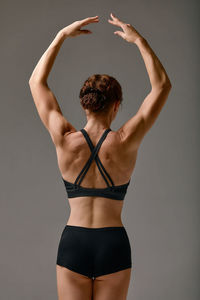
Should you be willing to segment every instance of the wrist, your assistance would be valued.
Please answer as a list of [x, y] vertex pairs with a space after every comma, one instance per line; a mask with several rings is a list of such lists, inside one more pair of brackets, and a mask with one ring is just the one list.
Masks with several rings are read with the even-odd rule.
[[65, 39], [69, 36], [65, 33], [63, 33], [65, 32], [61, 29], [57, 34], [60, 38], [64, 40]]
[[134, 43], [138, 46], [142, 44], [146, 43], [146, 41], [144, 37], [140, 36], [137, 38], [136, 39]]

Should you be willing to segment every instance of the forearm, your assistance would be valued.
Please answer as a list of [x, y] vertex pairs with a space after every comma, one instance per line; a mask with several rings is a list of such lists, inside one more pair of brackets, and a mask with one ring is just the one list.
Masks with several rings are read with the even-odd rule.
[[59, 31], [54, 39], [42, 56], [38, 62], [31, 75], [29, 82], [40, 82], [45, 83], [47, 82], [47, 78], [50, 72], [56, 57], [62, 44], [66, 38], [62, 32], [63, 31]]
[[152, 88], [154, 88], [161, 87], [166, 85], [170, 85], [170, 81], [166, 72], [163, 66], [149, 45], [147, 41], [143, 38], [140, 38], [136, 40], [135, 44], [137, 45], [142, 56], [147, 70]]

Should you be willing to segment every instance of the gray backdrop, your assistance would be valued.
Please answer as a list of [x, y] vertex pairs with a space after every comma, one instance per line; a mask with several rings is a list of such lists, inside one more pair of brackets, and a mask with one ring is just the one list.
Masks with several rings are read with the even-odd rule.
[[29, 89], [28, 80], [36, 64], [59, 30], [77, 20], [90, 16], [98, 15], [101, 22], [84, 27], [92, 30], [93, 34], [67, 39], [60, 50], [48, 80], [49, 85], [55, 94], [66, 118], [78, 129], [84, 126], [86, 120], [80, 106], [78, 96], [81, 85], [88, 76], [94, 73], [107, 73], [117, 78], [123, 87], [124, 103], [111, 127], [115, 131], [126, 121], [133, 116], [150, 90], [150, 84], [143, 60], [138, 48], [112, 33], [120, 29], [106, 22], [111, 11], [123, 20], [133, 25], [147, 40], [163, 64], [172, 83], [172, 89], [166, 104], [153, 127], [145, 137], [140, 148], [135, 170], [124, 204], [122, 219], [129, 235], [133, 254], [133, 267], [128, 299], [141, 300], [151, 299], [174, 300], [198, 300], [200, 295], [199, 282], [200, 277], [199, 250], [199, 201], [198, 197], [199, 161], [199, 93], [198, 89], [199, 77], [199, 1], [152, 1], [146, 0], [126, 1], [1, 1], [1, 115], [0, 119], [1, 147], [0, 163], [1, 167], [0, 190], [1, 194], [0, 239], [1, 243], [0, 268], [0, 298], [7, 300], [57, 299], [55, 262], [60, 235], [69, 216], [69, 207], [64, 186], [57, 166], [56, 153], [48, 132], [40, 121]]

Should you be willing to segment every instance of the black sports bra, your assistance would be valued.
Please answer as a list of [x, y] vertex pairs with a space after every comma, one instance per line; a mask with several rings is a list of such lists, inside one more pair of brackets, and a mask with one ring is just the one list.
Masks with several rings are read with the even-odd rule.
[[[83, 168], [80, 173], [77, 177], [74, 183], [68, 182], [62, 177], [68, 196], [68, 198], [72, 198], [86, 196], [95, 196], [114, 199], [117, 200], [124, 200], [130, 180], [125, 184], [115, 186], [111, 178], [103, 166], [98, 156], [98, 152], [102, 143], [111, 129], [107, 128], [102, 135], [95, 148], [90, 138], [85, 129], [80, 130], [84, 136], [89, 146], [91, 151], [91, 155]], [[94, 158], [101, 174], [106, 182], [108, 187], [104, 188], [92, 188], [84, 187], [80, 186], [80, 185], [90, 166]], [[112, 185], [110, 185], [104, 174], [106, 174]]]

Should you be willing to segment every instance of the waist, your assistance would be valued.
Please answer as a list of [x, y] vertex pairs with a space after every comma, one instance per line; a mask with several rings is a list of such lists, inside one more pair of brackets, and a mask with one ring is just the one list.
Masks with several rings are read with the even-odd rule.
[[102, 227], [119, 226], [123, 226], [123, 224], [121, 218], [121, 214], [112, 212], [113, 211], [108, 211], [103, 213], [102, 211], [96, 212], [95, 213], [90, 211], [86, 209], [84, 210], [79, 209], [76, 211], [77, 210], [72, 210], [68, 219], [67, 223], [68, 225], [79, 226], [95, 228], [96, 227]]
[[66, 224], [65, 227], [67, 229], [71, 229], [79, 231], [87, 231], [89, 232], [104, 231], [117, 230], [126, 231], [125, 227], [123, 225], [117, 226], [110, 226], [94, 227], [89, 227], [74, 225]]
[[78, 225], [86, 227], [93, 227], [114, 226], [119, 226], [123, 225], [121, 220], [121, 216], [123, 205], [123, 201], [118, 201], [110, 199], [99, 197], [81, 197], [79, 198], [68, 199], [70, 206], [70, 214], [68, 224], [74, 225]]
[[92, 222], [73, 220], [74, 219], [69, 217], [68, 222], [67, 220], [66, 226], [74, 226], [86, 228], [93, 229], [103, 228], [118, 227], [124, 227], [124, 225], [121, 220], [117, 221], [113, 222], [115, 221], [97, 222]]

